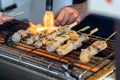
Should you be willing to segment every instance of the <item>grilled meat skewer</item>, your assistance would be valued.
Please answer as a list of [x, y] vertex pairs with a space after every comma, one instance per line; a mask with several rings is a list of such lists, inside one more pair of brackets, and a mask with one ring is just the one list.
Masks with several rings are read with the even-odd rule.
[[106, 41], [95, 41], [92, 45], [85, 49], [81, 49], [81, 52], [79, 57], [81, 62], [86, 63], [90, 61], [91, 57], [97, 54], [101, 51], [102, 51], [107, 48], [107, 44]]

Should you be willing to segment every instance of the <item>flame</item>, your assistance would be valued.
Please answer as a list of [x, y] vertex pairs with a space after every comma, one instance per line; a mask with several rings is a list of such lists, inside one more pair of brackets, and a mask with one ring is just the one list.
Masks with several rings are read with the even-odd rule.
[[29, 26], [30, 26], [27, 30], [33, 34], [34, 35], [39, 34], [44, 31], [48, 29], [47, 28], [42, 26], [41, 24], [36, 24], [36, 25], [31, 22], [29, 22]]
[[51, 29], [54, 25], [54, 15], [52, 11], [46, 11], [45, 15], [43, 17], [43, 22], [45, 28], [46, 26], [49, 30], [49, 27]]
[[34, 35], [39, 34], [44, 32], [47, 33], [51, 33], [57, 30], [58, 30], [58, 28], [54, 26], [54, 15], [52, 11], [46, 11], [45, 15], [43, 17], [43, 22], [44, 26], [40, 24], [36, 24], [36, 25], [31, 22], [29, 22], [29, 26], [30, 26], [28, 29], [28, 31], [32, 33]]

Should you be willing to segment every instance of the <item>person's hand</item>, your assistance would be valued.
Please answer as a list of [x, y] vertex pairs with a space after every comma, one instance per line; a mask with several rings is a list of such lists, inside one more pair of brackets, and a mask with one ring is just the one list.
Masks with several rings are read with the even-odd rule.
[[0, 25], [1, 25], [6, 22], [12, 20], [14, 18], [11, 16], [3, 16], [2, 12], [0, 12]]
[[57, 13], [55, 15], [55, 21], [56, 25], [61, 25], [70, 24], [76, 21], [76, 22], [80, 23], [85, 17], [89, 15], [89, 13], [87, 8], [87, 4], [85, 1], [84, 3], [71, 5], [72, 6], [67, 6], [63, 8]]

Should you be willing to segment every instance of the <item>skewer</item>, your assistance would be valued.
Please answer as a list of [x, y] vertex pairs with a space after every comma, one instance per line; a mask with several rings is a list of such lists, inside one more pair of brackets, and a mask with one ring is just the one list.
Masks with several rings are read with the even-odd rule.
[[93, 34], [99, 30], [100, 29], [96, 28], [91, 31], [90, 32], [88, 35], [89, 36]]
[[84, 27], [84, 28], [77, 31], [78, 32], [82, 32], [87, 30], [91, 27], [89, 26], [88, 26]]
[[85, 63], [89, 62], [92, 57], [102, 51], [106, 49], [108, 46], [106, 41], [108, 40], [116, 34], [116, 32], [115, 32], [109, 36], [106, 40], [98, 40], [93, 43], [88, 47], [85, 49], [81, 49], [81, 53], [79, 59], [80, 57], [81, 62]]
[[[57, 37], [52, 39], [52, 41], [49, 42], [49, 39], [47, 40], [48, 41], [47, 43], [49, 42], [49, 43], [53, 43], [50, 47], [54, 44], [54, 41], [55, 41], [55, 43], [59, 43], [59, 40], [58, 39], [60, 39], [60, 37], [63, 39], [65, 37], [65, 35], [64, 36], [63, 35], [60, 35], [59, 37], [58, 35], [55, 36], [55, 35], [52, 36]], [[38, 48], [42, 46], [42, 42], [43, 40], [38, 40], [38, 41], [35, 41], [35, 44], [34, 45], [36, 45], [36, 47], [38, 47]], [[66, 34], [66, 37], [67, 37], [72, 34], [69, 34], [69, 32], [64, 33]], [[66, 39], [65, 39], [65, 41], [68, 40], [70, 37]], [[76, 34], [74, 33], [75, 31], [72, 32], [77, 36], [77, 33]], [[44, 45], [47, 45], [43, 43]], [[57, 39], [57, 41], [55, 41]], [[61, 45], [62, 43], [60, 43]], [[59, 46], [58, 44], [57, 46]], [[62, 37], [63, 36], [63, 38]], [[83, 29], [83, 28], [82, 28]], [[70, 32], [71, 32], [71, 31]], [[54, 33], [53, 33], [54, 34]], [[67, 33], [67, 34], [66, 33]], [[58, 37], [57, 36], [58, 36]], [[58, 39], [57, 39], [58, 38]], [[54, 39], [55, 39], [55, 40]], [[61, 42], [61, 41], [60, 41]]]
[[107, 39], [104, 40], [107, 41], [114, 36], [117, 32], [112, 33]]
[[86, 35], [88, 34], [82, 34], [78, 37], [72, 37], [69, 41], [68, 39], [67, 43], [57, 48], [57, 50], [56, 50], [58, 54], [63, 56], [66, 55], [73, 50], [75, 50], [81, 46], [82, 46], [82, 42], [83, 42], [89, 39], [89, 37], [87, 37], [94, 33], [98, 31], [98, 28], [93, 29], [91, 32], [90, 30], [90, 34]]
[[23, 11], [16, 13], [13, 17], [19, 16], [24, 14], [24, 11]]
[[68, 26], [71, 28], [75, 27], [78, 23], [76, 22], [73, 23]]
[[[57, 37], [56, 36], [54, 40], [53, 38], [52, 42], [51, 40], [47, 42], [46, 46], [48, 51], [51, 52], [55, 51], [56, 49], [56, 48], [60, 47], [63, 43], [71, 38], [73, 39], [74, 38], [78, 38], [79, 36], [79, 35], [76, 31], [72, 30], [68, 32], [67, 32], [64, 34]], [[84, 28], [80, 29], [83, 30], [84, 30]]]

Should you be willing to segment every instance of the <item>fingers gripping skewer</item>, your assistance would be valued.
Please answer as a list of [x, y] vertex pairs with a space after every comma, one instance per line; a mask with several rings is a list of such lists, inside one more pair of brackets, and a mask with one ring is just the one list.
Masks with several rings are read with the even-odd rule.
[[87, 30], [91, 27], [89, 26], [88, 26], [84, 27], [84, 28], [77, 31], [78, 32], [82, 32]]

